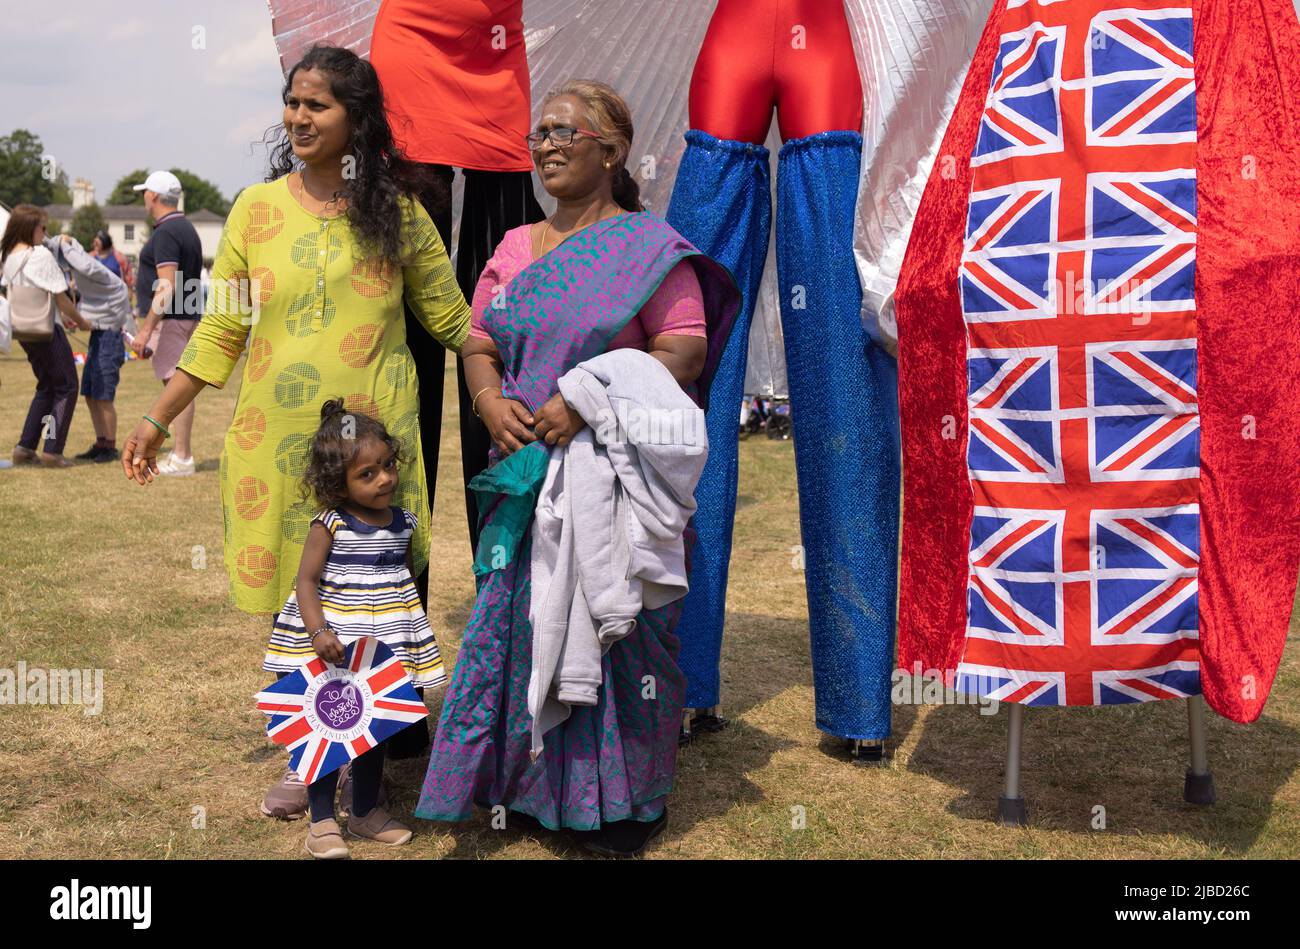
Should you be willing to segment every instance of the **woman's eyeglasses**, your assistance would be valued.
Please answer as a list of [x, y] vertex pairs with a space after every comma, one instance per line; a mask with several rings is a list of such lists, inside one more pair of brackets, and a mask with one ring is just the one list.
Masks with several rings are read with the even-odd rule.
[[543, 142], [549, 140], [555, 148], [564, 148], [570, 146], [578, 135], [599, 139], [601, 135], [593, 131], [563, 126], [556, 126], [544, 132], [539, 131], [530, 133], [525, 137], [531, 150], [541, 149]]

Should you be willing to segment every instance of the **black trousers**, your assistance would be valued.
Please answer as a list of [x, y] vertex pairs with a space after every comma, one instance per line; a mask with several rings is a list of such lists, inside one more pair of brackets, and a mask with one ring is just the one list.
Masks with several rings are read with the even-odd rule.
[[56, 320], [52, 339], [48, 342], [34, 343], [20, 342], [38, 383], [18, 443], [20, 447], [59, 455], [63, 453], [77, 401], [78, 389], [78, 376], [71, 348], [62, 325]]
[[[488, 172], [462, 169], [465, 189], [457, 247], [456, 274], [458, 283], [467, 301], [471, 301], [479, 275], [507, 230], [545, 218], [534, 196], [530, 172]], [[420, 392], [420, 426], [424, 463], [431, 508], [435, 497], [441, 430], [445, 349], [432, 339], [407, 307], [407, 342], [416, 365]], [[473, 414], [462, 362], [458, 357], [458, 392], [462, 463], [466, 509], [472, 555], [478, 540], [478, 512], [474, 497], [467, 487], [470, 480], [486, 468], [491, 439], [483, 423]], [[446, 165], [427, 165], [432, 178], [430, 187], [418, 196], [433, 221], [450, 254], [452, 222], [451, 185], [455, 170]], [[416, 579], [423, 598], [427, 594], [428, 570]]]
[[[507, 230], [545, 218], [533, 192], [531, 172], [490, 172], [462, 169], [465, 191], [456, 251], [456, 279], [467, 301], [472, 301], [474, 289], [483, 269]], [[441, 431], [446, 350], [428, 335], [408, 306], [405, 314], [408, 346], [416, 366], [419, 385], [419, 412], [423, 459], [431, 510], [435, 499]], [[473, 413], [462, 360], [457, 358], [457, 378], [463, 485], [472, 556], [478, 541], [478, 508], [468, 483], [487, 467], [491, 441], [485, 426]], [[429, 213], [449, 254], [452, 244], [452, 184], [455, 169], [444, 165], [426, 165], [430, 180], [428, 188], [417, 197]], [[406, 758], [417, 756], [429, 742], [426, 724], [415, 724], [394, 735], [389, 741], [389, 757]], [[422, 601], [427, 606], [429, 572], [427, 567], [415, 581]]]

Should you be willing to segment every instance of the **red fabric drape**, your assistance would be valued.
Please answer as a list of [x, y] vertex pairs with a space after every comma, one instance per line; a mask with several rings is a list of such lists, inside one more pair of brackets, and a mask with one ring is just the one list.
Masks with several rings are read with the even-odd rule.
[[[1289, 0], [1203, 0], [1193, 5], [1196, 28], [1198, 235], [1196, 277], [1201, 445], [1201, 553], [1199, 602], [1203, 689], [1211, 708], [1236, 721], [1254, 721], [1262, 711], [1285, 641], [1300, 564], [1300, 380], [1300, 26]], [[954, 669], [962, 653], [966, 615], [967, 552], [972, 505], [966, 465], [966, 336], [956, 281], [971, 181], [969, 164], [996, 50], [1005, 1], [999, 0], [981, 39], [916, 219], [896, 294], [904, 471], [904, 510], [899, 618], [899, 666]]]
[[1204, 0], [1195, 6], [1195, 63], [1198, 124], [1198, 239], [1196, 277], [1201, 438], [1201, 556], [1199, 599], [1203, 690], [1210, 706], [1231, 720], [1252, 721], [1259, 716], [1278, 667], [1291, 613], [1300, 559], [1300, 276], [1300, 27], [1291, 0]]

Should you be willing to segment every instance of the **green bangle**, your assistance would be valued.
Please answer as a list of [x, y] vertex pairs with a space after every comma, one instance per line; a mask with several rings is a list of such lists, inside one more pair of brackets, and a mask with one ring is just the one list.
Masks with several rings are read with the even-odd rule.
[[149, 421], [163, 433], [165, 437], [171, 437], [171, 434], [166, 427], [146, 413], [142, 419]]

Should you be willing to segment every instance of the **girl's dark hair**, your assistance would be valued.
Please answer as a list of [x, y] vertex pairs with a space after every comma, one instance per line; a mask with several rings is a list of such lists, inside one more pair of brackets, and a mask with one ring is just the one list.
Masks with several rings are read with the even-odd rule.
[[21, 243], [31, 246], [35, 246], [35, 230], [39, 226], [48, 222], [48, 216], [42, 208], [29, 204], [19, 204], [13, 208], [3, 234], [0, 238], [0, 262], [6, 259], [15, 246]]
[[320, 425], [313, 439], [306, 469], [302, 477], [301, 492], [304, 499], [314, 497], [319, 511], [340, 507], [347, 499], [347, 472], [363, 439], [373, 437], [387, 445], [398, 457], [399, 464], [406, 460], [401, 440], [390, 434], [381, 422], [365, 414], [348, 411], [342, 399], [331, 399], [322, 404]]
[[106, 229], [96, 232], [95, 237], [99, 239], [101, 246], [104, 250], [111, 250], [113, 247], [113, 242], [111, 236], [108, 231]]
[[[429, 176], [420, 166], [406, 159], [394, 142], [384, 106], [382, 89], [374, 66], [347, 49], [317, 43], [287, 73], [281, 99], [288, 101], [295, 75], [301, 70], [317, 70], [327, 77], [332, 95], [344, 106], [350, 127], [348, 153], [356, 162], [339, 195], [348, 201], [347, 217], [361, 244], [393, 266], [403, 265], [403, 215], [399, 197], [417, 195], [427, 189]], [[288, 131], [281, 125], [267, 131], [271, 140], [270, 170], [266, 180], [271, 182], [292, 172], [297, 165]]]

